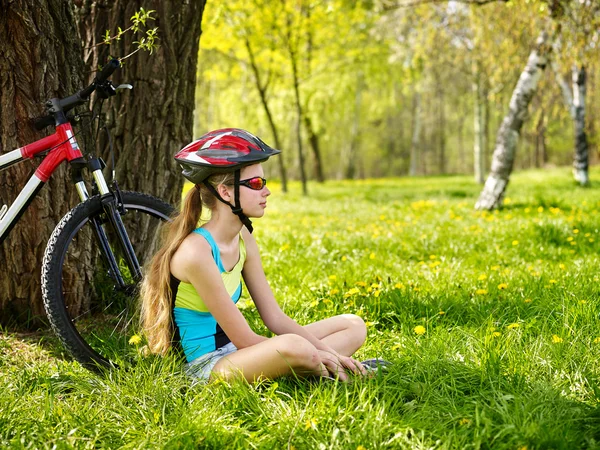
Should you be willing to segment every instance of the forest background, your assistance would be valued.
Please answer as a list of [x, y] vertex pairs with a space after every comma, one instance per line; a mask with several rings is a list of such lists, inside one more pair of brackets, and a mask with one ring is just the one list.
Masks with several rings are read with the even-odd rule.
[[524, 122], [518, 145], [517, 169], [572, 164], [574, 151], [573, 100], [572, 75], [584, 67], [587, 74], [587, 104], [592, 105], [585, 113], [585, 125], [592, 162], [597, 160], [598, 94], [599, 6], [588, 0], [563, 1], [525, 0], [512, 2], [479, 0], [468, 1], [352, 2], [342, 0], [302, 2], [286, 2], [257, 0], [208, 3], [199, 64], [195, 134], [232, 123], [249, 129], [285, 150], [283, 160], [292, 178], [329, 179], [441, 174], [474, 174], [476, 181], [482, 183], [489, 169], [500, 126], [507, 113], [518, 80], [542, 30], [550, 35], [545, 42], [549, 63], [540, 64], [542, 74], [522, 113]]

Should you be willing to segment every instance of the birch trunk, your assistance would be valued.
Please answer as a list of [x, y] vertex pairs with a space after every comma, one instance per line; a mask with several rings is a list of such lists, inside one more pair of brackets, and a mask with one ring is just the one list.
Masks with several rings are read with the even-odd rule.
[[[48, 0], [41, 2], [33, 0], [14, 1], [0, 0], [0, 153], [10, 151], [42, 138], [46, 133], [36, 132], [30, 119], [44, 115], [43, 102], [52, 97], [63, 97], [83, 88], [84, 65], [81, 56], [81, 47], [71, 3], [60, 0]], [[64, 164], [53, 176], [0, 247], [0, 260], [2, 264], [2, 275], [0, 279], [0, 324], [12, 323], [22, 327], [34, 327], [40, 324], [38, 317], [44, 315], [40, 287], [40, 269], [46, 242], [58, 220], [76, 203], [76, 196]], [[24, 162], [0, 173], [0, 205], [12, 203], [38, 164], [38, 160]], [[77, 138], [81, 143], [83, 135], [78, 133]], [[83, 127], [75, 130], [81, 134]]]
[[413, 113], [412, 134], [410, 154], [409, 176], [416, 176], [418, 172], [419, 160], [419, 140], [420, 136], [421, 114], [421, 98], [420, 94], [416, 89], [413, 99]]
[[476, 182], [480, 184], [484, 184], [485, 162], [486, 136], [485, 123], [485, 116], [486, 116], [484, 96], [481, 75], [481, 68], [479, 62], [473, 63], [473, 80], [472, 87], [474, 106], [474, 159], [474, 177]]
[[575, 150], [573, 166], [573, 174], [576, 182], [583, 186], [589, 184], [589, 175], [588, 171], [589, 161], [589, 156], [588, 143], [585, 128], [585, 107], [586, 85], [586, 75], [584, 65], [579, 70], [575, 65], [572, 70], [573, 92], [573, 105], [575, 137]]
[[527, 117], [528, 106], [536, 91], [538, 83], [543, 71], [548, 63], [550, 51], [547, 33], [543, 32], [538, 39], [528, 59], [525, 69], [521, 74], [512, 95], [508, 112], [499, 129], [492, 161], [491, 172], [487, 179], [479, 198], [475, 206], [476, 209], [490, 210], [501, 206], [506, 188], [513, 168], [516, 152], [517, 143], [523, 123]]

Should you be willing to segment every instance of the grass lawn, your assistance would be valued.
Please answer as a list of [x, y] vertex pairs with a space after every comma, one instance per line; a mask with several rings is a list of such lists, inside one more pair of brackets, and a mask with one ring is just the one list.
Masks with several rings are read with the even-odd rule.
[[[51, 334], [0, 333], [0, 447], [17, 448], [292, 448], [299, 449], [466, 448], [522, 449], [600, 447], [600, 277], [598, 273], [600, 240], [600, 183], [584, 189], [572, 183], [569, 168], [517, 173], [511, 181], [505, 208], [491, 213], [473, 211], [480, 188], [467, 177], [448, 177], [327, 182], [323, 185], [310, 184], [310, 197], [303, 198], [296, 183], [285, 196], [275, 184], [265, 218], [254, 221], [266, 274], [283, 309], [301, 325], [340, 313], [357, 313], [366, 320], [370, 335], [358, 358], [382, 357], [395, 363], [390, 373], [348, 384], [287, 379], [250, 385], [241, 382], [194, 385], [182, 374], [176, 358], [141, 358], [136, 368], [117, 370], [103, 377], [92, 374], [71, 361]], [[239, 305], [255, 330], [267, 333], [247, 295]], [[593, 170], [592, 180], [600, 180], [600, 171]]]

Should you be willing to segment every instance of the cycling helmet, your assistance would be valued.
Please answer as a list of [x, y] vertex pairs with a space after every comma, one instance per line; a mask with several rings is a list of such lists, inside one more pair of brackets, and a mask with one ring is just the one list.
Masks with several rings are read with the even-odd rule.
[[181, 166], [184, 177], [196, 184], [203, 183], [211, 174], [232, 172], [245, 166], [266, 161], [270, 157], [281, 152], [272, 148], [257, 137], [242, 129], [226, 128], [209, 132], [185, 147], [174, 156]]
[[[186, 179], [196, 184], [204, 184], [218, 200], [230, 206], [234, 214], [238, 216], [251, 233], [253, 229], [250, 220], [243, 212], [239, 202], [240, 172], [243, 167], [268, 160], [270, 156], [280, 153], [280, 151], [272, 148], [257, 137], [245, 130], [233, 128], [226, 128], [209, 132], [180, 150], [174, 157], [183, 169], [182, 173]], [[209, 176], [216, 174], [234, 172], [235, 201], [233, 205], [223, 199], [212, 185], [206, 181]]]

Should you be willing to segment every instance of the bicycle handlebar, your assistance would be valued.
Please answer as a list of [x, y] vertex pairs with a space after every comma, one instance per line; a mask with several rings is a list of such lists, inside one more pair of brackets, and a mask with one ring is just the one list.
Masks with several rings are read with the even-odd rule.
[[[93, 92], [99, 87], [104, 87], [105, 89], [114, 91], [114, 88], [108, 79], [117, 69], [121, 67], [121, 62], [117, 59], [112, 59], [103, 67], [101, 71], [90, 85], [82, 90], [74, 94], [62, 99], [52, 99], [45, 103], [51, 113], [44, 117], [34, 119], [34, 127], [39, 130], [51, 125], [55, 124], [55, 118], [54, 114], [60, 111], [65, 113], [77, 106], [84, 104]], [[105, 94], [106, 96], [115, 94]]]

